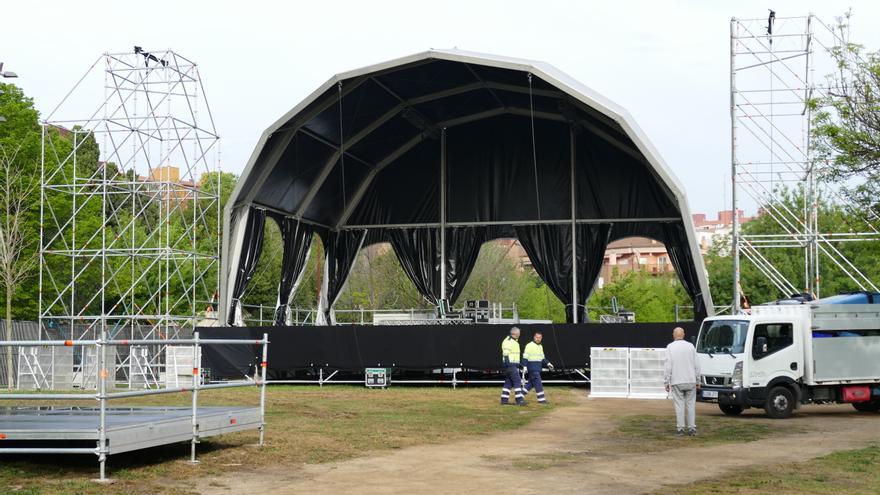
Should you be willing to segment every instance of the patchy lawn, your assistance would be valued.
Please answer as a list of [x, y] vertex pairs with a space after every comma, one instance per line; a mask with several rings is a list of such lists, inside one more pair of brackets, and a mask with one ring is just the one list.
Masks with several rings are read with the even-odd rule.
[[[234, 433], [204, 440], [199, 446], [200, 465], [187, 464], [189, 444], [185, 443], [111, 456], [108, 462], [108, 474], [117, 482], [112, 485], [99, 485], [89, 481], [98, 474], [95, 456], [2, 456], [0, 466], [0, 493], [32, 494], [37, 493], [128, 494], [189, 493], [186, 479], [267, 465], [288, 465], [294, 470], [301, 464], [343, 460], [383, 449], [395, 449], [420, 444], [444, 442], [518, 428], [556, 407], [570, 403], [569, 394], [557, 392], [554, 396], [554, 406], [502, 407], [498, 405], [498, 388], [451, 389], [447, 388], [393, 388], [385, 390], [370, 390], [356, 386], [308, 387], [273, 386], [268, 391], [266, 446], [262, 450], [256, 446], [257, 431]], [[254, 389], [220, 389], [200, 393], [200, 405], [258, 405], [258, 395]], [[189, 394], [144, 397], [111, 404], [115, 406], [132, 405], [189, 405]]]
[[623, 444], [642, 452], [664, 450], [690, 446], [697, 447], [715, 444], [739, 442], [748, 442], [766, 438], [783, 436], [806, 432], [802, 427], [765, 418], [730, 418], [726, 417], [698, 418], [698, 435], [693, 437], [674, 437], [674, 418], [670, 416], [642, 415], [633, 415], [620, 418], [617, 429], [612, 435]]
[[880, 445], [873, 445], [862, 449], [837, 452], [802, 463], [785, 464], [732, 473], [723, 480], [698, 482], [686, 485], [670, 486], [656, 493], [661, 494], [705, 495], [712, 494], [764, 494], [771, 493], [775, 495], [800, 494], [828, 495], [844, 493], [856, 495], [880, 494]]
[[791, 435], [806, 432], [804, 428], [764, 418], [730, 418], [722, 417], [702, 418], [698, 425], [699, 433], [696, 437], [674, 437], [674, 417], [670, 415], [627, 414], [615, 419], [613, 428], [608, 434], [598, 437], [583, 449], [574, 450], [537, 456], [508, 456], [502, 459], [484, 455], [485, 459], [500, 463], [511, 462], [515, 468], [536, 471], [573, 465], [592, 459], [652, 452], [657, 452], [687, 447], [698, 447], [726, 443], [748, 442], [767, 438]]

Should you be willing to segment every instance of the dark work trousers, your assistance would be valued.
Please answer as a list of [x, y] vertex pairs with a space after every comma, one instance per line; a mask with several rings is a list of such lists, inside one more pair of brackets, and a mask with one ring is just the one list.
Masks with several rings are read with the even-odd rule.
[[536, 392], [538, 401], [542, 403], [546, 401], [542, 381], [540, 364], [534, 365], [529, 364], [528, 367], [527, 381], [524, 390], [526, 395], [533, 387]]
[[516, 403], [520, 404], [524, 402], [522, 386], [519, 368], [514, 364], [507, 364], [504, 369], [505, 373], [505, 381], [502, 389], [501, 398], [501, 405], [508, 404], [511, 391], [512, 389], [514, 391]]

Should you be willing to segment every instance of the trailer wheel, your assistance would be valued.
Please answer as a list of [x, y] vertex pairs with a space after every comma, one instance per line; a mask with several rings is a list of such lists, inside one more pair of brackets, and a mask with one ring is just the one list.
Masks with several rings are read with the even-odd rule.
[[768, 416], [775, 419], [782, 419], [790, 417], [795, 407], [794, 397], [791, 391], [786, 387], [778, 386], [771, 389], [766, 400], [765, 406], [765, 410]]
[[732, 416], [736, 416], [741, 414], [744, 410], [742, 406], [731, 404], [719, 404], [719, 408], [725, 415]]
[[880, 400], [874, 400], [876, 401], [862, 402], [852, 403], [853, 407], [858, 411], [863, 412], [880, 412]]

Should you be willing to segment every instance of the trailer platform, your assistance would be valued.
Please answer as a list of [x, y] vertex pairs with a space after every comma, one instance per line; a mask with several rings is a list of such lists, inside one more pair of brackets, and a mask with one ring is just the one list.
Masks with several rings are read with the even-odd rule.
[[[31, 452], [44, 448], [80, 448], [82, 453], [96, 453], [99, 435], [100, 412], [98, 407], [0, 407], [0, 453]], [[188, 407], [160, 407], [115, 407], [106, 409], [106, 432], [108, 455], [116, 454], [163, 445], [189, 441], [193, 438], [192, 415], [193, 409]], [[261, 424], [260, 407], [197, 407], [198, 438], [203, 438], [238, 431], [259, 429]]]

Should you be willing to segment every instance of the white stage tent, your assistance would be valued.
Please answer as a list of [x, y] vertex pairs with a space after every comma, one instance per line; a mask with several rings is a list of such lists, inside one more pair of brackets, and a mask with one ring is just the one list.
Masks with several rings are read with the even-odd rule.
[[374, 242], [390, 242], [410, 279], [425, 298], [434, 303], [453, 301], [460, 295], [483, 241], [514, 236], [523, 244], [537, 272], [566, 306], [570, 321], [585, 321], [584, 305], [599, 275], [606, 245], [616, 239], [639, 234], [665, 243], [672, 264], [694, 304], [696, 319], [713, 314], [712, 300], [684, 189], [627, 111], [546, 63], [453, 50], [432, 50], [334, 76], [263, 133], [228, 203], [224, 214], [220, 312], [223, 322], [235, 322], [240, 298], [257, 265], [266, 216], [280, 223], [284, 246], [276, 324], [281, 325], [291, 297], [302, 274], [313, 235], [320, 235], [326, 255], [319, 307], [319, 323], [332, 322], [332, 305], [341, 292], [359, 249]]

